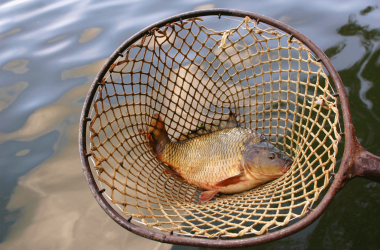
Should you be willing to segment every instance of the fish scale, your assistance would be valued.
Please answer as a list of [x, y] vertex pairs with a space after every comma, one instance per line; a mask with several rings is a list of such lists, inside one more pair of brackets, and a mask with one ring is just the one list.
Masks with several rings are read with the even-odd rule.
[[225, 129], [212, 133], [177, 143], [169, 142], [165, 145], [162, 155], [162, 161], [169, 165], [185, 179], [191, 184], [204, 188], [208, 188], [213, 186], [218, 182], [236, 175], [241, 172], [241, 167], [240, 163], [242, 158], [242, 153], [244, 149], [244, 143], [249, 139], [256, 139], [260, 140], [260, 134], [249, 129], [237, 127]]
[[163, 119], [156, 113], [148, 130], [148, 138], [153, 151], [161, 161], [167, 164], [183, 178], [189, 183], [205, 190], [200, 197], [200, 202], [204, 203], [211, 200], [218, 193], [234, 193], [244, 191], [279, 177], [285, 173], [291, 165], [292, 159], [271, 144], [260, 134], [253, 130], [239, 127], [233, 112], [230, 112], [227, 122], [222, 120], [217, 126], [200, 126], [198, 129], [190, 131], [185, 140], [177, 142], [172, 142], [168, 137]]

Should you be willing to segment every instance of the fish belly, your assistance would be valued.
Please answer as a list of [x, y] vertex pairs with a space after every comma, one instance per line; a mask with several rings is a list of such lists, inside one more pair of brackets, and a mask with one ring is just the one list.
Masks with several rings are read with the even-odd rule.
[[245, 191], [253, 188], [264, 183], [264, 182], [258, 179], [253, 179], [248, 176], [245, 176], [244, 180], [236, 184], [229, 185], [225, 187], [221, 187], [217, 189], [220, 193], [229, 194], [237, 193]]

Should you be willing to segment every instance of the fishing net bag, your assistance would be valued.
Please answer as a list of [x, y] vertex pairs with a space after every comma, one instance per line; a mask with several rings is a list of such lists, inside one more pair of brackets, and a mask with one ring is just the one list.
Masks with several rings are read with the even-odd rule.
[[[253, 14], [247, 15], [242, 12], [231, 14], [216, 11], [175, 16], [150, 26], [127, 40], [110, 58], [96, 78], [87, 97], [82, 115], [82, 160], [90, 187], [99, 203], [114, 220], [124, 227], [142, 236], [166, 242], [170, 237], [178, 237], [176, 243], [185, 244], [206, 238], [233, 240], [249, 235], [253, 237], [274, 232], [306, 215], [320, 202], [320, 193], [330, 185], [330, 179], [336, 165], [337, 145], [340, 140], [339, 117], [335, 92], [331, 87], [320, 60], [295, 35], [282, 31], [277, 24]], [[154, 114], [162, 116], [171, 141], [177, 141], [202, 126], [219, 122], [230, 110], [234, 112], [241, 127], [255, 129], [294, 160], [292, 167], [282, 177], [244, 192], [230, 195], [221, 194], [205, 204], [199, 202], [200, 189], [191, 185], [168, 170], [168, 166], [157, 159], [145, 134]]]

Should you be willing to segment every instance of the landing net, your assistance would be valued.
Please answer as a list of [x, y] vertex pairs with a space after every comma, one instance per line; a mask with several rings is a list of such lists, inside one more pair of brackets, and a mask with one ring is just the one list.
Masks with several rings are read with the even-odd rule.
[[[300, 41], [274, 28], [260, 24], [246, 17], [236, 26], [227, 30], [217, 31], [204, 26], [205, 20], [198, 18], [188, 19], [154, 29], [124, 51], [111, 67], [98, 88], [91, 115], [90, 130], [90, 150], [93, 168], [106, 195], [125, 217], [155, 230], [200, 237], [236, 237], [248, 234], [261, 234], [287, 224], [292, 220], [306, 215], [318, 199], [321, 191], [329, 185], [329, 179], [336, 163], [337, 145], [340, 140], [338, 118], [337, 100], [330, 91], [329, 82], [322, 65]], [[248, 191], [232, 195], [220, 195], [204, 205], [199, 203], [199, 196], [202, 191], [167, 171], [167, 166], [155, 157], [144, 134], [140, 130], [146, 131], [154, 114], [159, 113], [164, 120], [170, 139], [174, 141], [205, 124], [213, 124], [230, 111], [234, 111], [240, 126], [255, 129], [266, 137], [276, 146], [295, 160], [291, 169], [282, 177]]]

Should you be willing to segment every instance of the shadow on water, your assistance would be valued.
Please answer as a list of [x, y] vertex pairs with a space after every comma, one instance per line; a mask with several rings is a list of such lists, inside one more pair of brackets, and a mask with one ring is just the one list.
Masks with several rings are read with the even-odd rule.
[[[378, 249], [380, 230], [378, 226], [380, 222], [380, 217], [378, 210], [380, 203], [380, 184], [360, 178], [356, 178], [350, 182], [334, 199], [332, 203], [320, 218], [305, 229], [284, 239], [258, 246], [240, 249], [360, 249]], [[351, 66], [338, 72], [345, 86], [348, 93], [352, 117], [358, 138], [366, 149], [379, 156], [380, 152], [378, 141], [380, 141], [380, 130], [376, 129], [380, 126], [380, 89], [380, 48], [379, 44], [380, 36], [380, 28], [371, 28], [367, 25], [360, 24], [355, 15], [351, 13], [347, 23], [337, 30], [338, 34], [344, 37], [354, 37], [359, 39], [361, 47], [365, 49], [364, 55]], [[339, 58], [340, 53], [350, 53], [344, 50], [347, 46], [347, 41], [341, 41], [324, 51], [329, 58]], [[202, 248], [179, 246], [173, 246], [171, 250], [190, 250], [197, 249], [204, 250], [212, 248]], [[379, 11], [374, 7], [370, 6], [360, 11], [360, 15], [365, 15], [372, 11]], [[340, 150], [343, 150], [343, 143], [340, 143]]]

